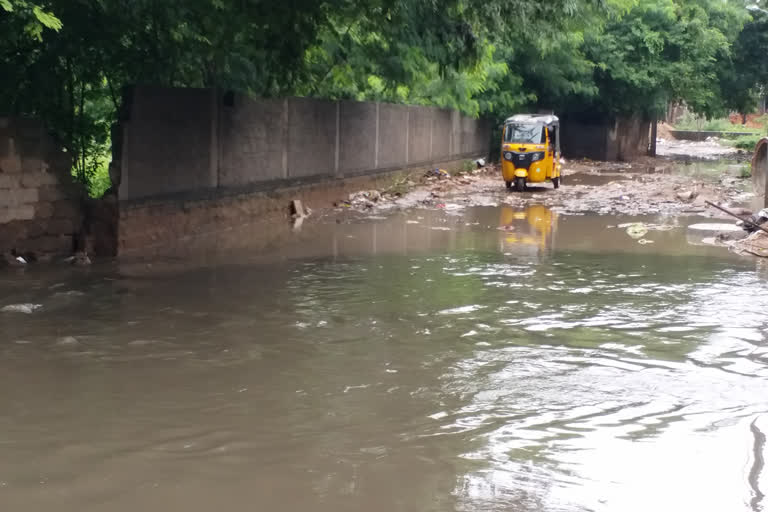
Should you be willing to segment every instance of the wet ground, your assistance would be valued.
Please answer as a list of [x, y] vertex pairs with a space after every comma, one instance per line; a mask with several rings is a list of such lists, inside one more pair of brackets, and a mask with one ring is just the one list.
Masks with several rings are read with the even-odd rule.
[[[515, 196], [483, 174], [461, 186], [478, 192], [470, 202], [459, 191], [432, 198], [439, 181], [422, 190], [423, 207], [388, 201], [365, 211], [325, 212], [253, 251], [248, 227], [222, 234], [215, 241], [219, 249], [196, 260], [107, 263], [88, 268], [5, 270], [0, 276], [0, 307], [12, 304], [30, 306], [0, 313], [0, 429], [0, 502], [5, 510], [46, 511], [224, 510], [339, 511], [756, 511], [765, 508], [768, 477], [763, 467], [768, 416], [768, 269], [763, 260], [743, 257], [701, 242], [686, 226], [713, 219], [672, 209], [642, 216], [573, 211], [549, 189]], [[569, 187], [602, 179], [587, 171], [570, 175], [558, 193], [566, 194]], [[707, 183], [721, 174], [702, 167]]]

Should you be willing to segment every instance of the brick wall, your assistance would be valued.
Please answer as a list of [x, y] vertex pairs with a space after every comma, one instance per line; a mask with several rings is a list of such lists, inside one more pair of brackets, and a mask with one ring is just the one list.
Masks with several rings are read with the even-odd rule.
[[79, 188], [74, 185], [70, 173], [70, 159], [46, 132], [42, 123], [34, 120], [11, 118], [0, 118], [0, 252], [6, 254], [13, 251], [19, 254], [33, 253], [37, 257], [71, 253], [74, 245], [74, 236], [80, 230], [81, 218]]

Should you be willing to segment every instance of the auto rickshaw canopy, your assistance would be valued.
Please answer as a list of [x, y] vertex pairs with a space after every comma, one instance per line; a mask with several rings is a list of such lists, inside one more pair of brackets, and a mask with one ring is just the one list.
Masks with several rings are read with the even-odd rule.
[[519, 123], [522, 124], [541, 124], [551, 128], [559, 125], [559, 118], [554, 115], [526, 114], [517, 114], [506, 119], [505, 124]]

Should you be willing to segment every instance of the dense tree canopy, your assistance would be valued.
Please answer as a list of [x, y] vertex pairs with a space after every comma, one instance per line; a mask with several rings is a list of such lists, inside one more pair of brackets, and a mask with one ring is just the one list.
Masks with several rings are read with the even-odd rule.
[[137, 83], [236, 89], [260, 96], [298, 95], [334, 98], [371, 99], [457, 108], [471, 114], [500, 117], [519, 109], [550, 108], [562, 112], [584, 112], [604, 116], [629, 113], [651, 116], [662, 112], [669, 101], [684, 101], [699, 114], [712, 115], [751, 108], [768, 80], [768, 16], [746, 9], [746, 0], [481, 0], [131, 0], [0, 0], [0, 112], [44, 117], [76, 156], [81, 177], [104, 165], [111, 123], [119, 106], [122, 86]]

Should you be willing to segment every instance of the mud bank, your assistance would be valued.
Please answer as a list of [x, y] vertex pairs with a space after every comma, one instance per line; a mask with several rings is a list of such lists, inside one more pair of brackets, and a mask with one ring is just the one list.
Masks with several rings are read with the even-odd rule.
[[568, 162], [563, 171], [563, 186], [555, 190], [550, 183], [532, 185], [523, 193], [506, 191], [497, 166], [488, 166], [476, 171], [450, 176], [435, 174], [426, 176], [407, 190], [387, 190], [355, 194], [337, 203], [336, 213], [343, 215], [377, 215], [388, 211], [415, 208], [432, 208], [452, 211], [474, 206], [507, 206], [524, 207], [531, 204], [541, 204], [559, 212], [575, 214], [587, 213], [637, 215], [662, 214], [690, 214], [720, 216], [719, 212], [707, 208], [705, 200], [735, 207], [747, 207], [752, 196], [750, 180], [742, 177], [742, 164], [728, 161], [686, 164], [661, 158], [645, 158], [632, 163], [613, 163], [588, 161]]

